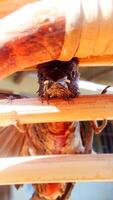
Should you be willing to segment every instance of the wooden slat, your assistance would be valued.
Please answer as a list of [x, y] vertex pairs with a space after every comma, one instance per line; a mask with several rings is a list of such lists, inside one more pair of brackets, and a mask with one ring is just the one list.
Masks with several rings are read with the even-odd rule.
[[10, 14], [10, 13], [15, 11], [25, 5], [29, 3], [31, 3], [39, 0], [0, 0], [0, 18], [4, 17]]
[[0, 22], [0, 79], [6, 77], [15, 72], [25, 68], [45, 62], [57, 59], [60, 56], [64, 42], [65, 26], [65, 15], [60, 8], [61, 4], [60, 0], [49, 1], [45, 0], [46, 1], [37, 1], [33, 3], [25, 5], [20, 9], [1, 19]]
[[[66, 6], [64, 6], [66, 0], [56, 0], [52, 1], [48, 0], [43, 1], [27, 0], [4, 0], [6, 1], [0, 0], [0, 16], [12, 13], [6, 17], [3, 17], [0, 21], [0, 79], [4, 78], [15, 72], [31, 67], [38, 64], [57, 59], [62, 60], [68, 60], [75, 56], [80, 59], [80, 66], [94, 65], [113, 65], [113, 25], [113, 12], [112, 1], [107, 1], [106, 8], [101, 0], [95, 1], [93, 3], [85, 1], [79, 0], [78, 1], [70, 0], [66, 1]], [[28, 4], [29, 2], [33, 2], [35, 3]], [[19, 11], [13, 12], [12, 11], [19, 9], [17, 10]]]
[[[107, 66], [105, 67], [113, 66], [113, 56], [92, 56], [89, 58], [79, 58], [79, 67], [100, 67]], [[32, 71], [37, 70], [37, 65], [35, 65], [28, 68], [22, 69], [19, 70], [22, 71]]]
[[109, 66], [113, 66], [113, 56], [91, 56], [88, 58], [89, 57], [85, 58], [80, 58], [79, 63], [80, 61], [80, 67], [96, 67], [94, 66], [98, 67], [103, 66], [101, 67], [105, 66], [108, 67]]
[[27, 123], [35, 123], [48, 122], [71, 121], [75, 120], [78, 121], [94, 120], [113, 119], [113, 95], [93, 95], [91, 96], [86, 95], [78, 97], [72, 100], [67, 101], [55, 99], [53, 100], [49, 100], [49, 103], [45, 102], [41, 103], [40, 99], [36, 98], [25, 99], [13, 100], [1, 100], [0, 103], [0, 126], [6, 126], [10, 124], [14, 124], [18, 121], [20, 124]]
[[66, 155], [38, 156], [32, 157], [4, 158], [0, 158], [0, 184], [2, 185], [9, 184], [34, 183], [40, 183], [45, 182], [43, 183], [54, 182], [65, 182], [86, 181], [113, 181], [113, 155], [108, 154], [108, 155], [101, 154], [99, 155]]

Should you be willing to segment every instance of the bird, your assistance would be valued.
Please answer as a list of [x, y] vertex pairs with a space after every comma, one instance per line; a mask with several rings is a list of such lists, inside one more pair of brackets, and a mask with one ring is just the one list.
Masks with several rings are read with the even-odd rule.
[[[49, 99], [59, 99], [70, 100], [75, 97], [79, 96], [79, 90], [78, 83], [79, 79], [78, 64], [78, 59], [76, 58], [72, 58], [71, 60], [67, 61], [60, 61], [56, 60], [42, 64], [38, 65], [38, 75], [39, 85], [38, 94], [41, 99], [46, 101], [49, 102]], [[73, 122], [59, 122], [41, 123], [37, 125], [39, 126], [35, 125], [35, 130], [38, 134], [38, 136], [44, 145], [43, 151], [45, 152], [43, 153], [48, 155], [52, 154], [70, 154], [81, 153], [85, 150], [82, 144], [82, 140], [80, 134], [80, 127], [79, 122], [71, 121]], [[73, 185], [72, 183], [48, 183], [46, 184], [38, 184], [34, 185], [38, 195], [38, 199], [40, 195], [40, 197], [46, 199], [54, 199], [52, 200], [60, 199], [64, 198], [64, 194], [69, 197], [70, 191], [72, 191]], [[33, 147], [32, 150], [31, 154], [35, 156], [35, 153], [33, 153]], [[37, 134], [33, 134], [33, 136], [35, 135]], [[31, 130], [30, 133], [32, 132]]]
[[[83, 124], [81, 127], [81, 123], [77, 121], [62, 121], [60, 122], [39, 123], [31, 124], [24, 124], [22, 125], [18, 124], [0, 128], [0, 156], [22, 156], [45, 155], [73, 154], [82, 154], [90, 152], [91, 154], [92, 142], [92, 136], [87, 138], [83, 131]], [[41, 99], [42, 103], [45, 101], [49, 102], [50, 99], [62, 99], [66, 101], [70, 101], [74, 98], [79, 97], [80, 93], [78, 84], [80, 75], [79, 76], [78, 68], [79, 62], [77, 58], [73, 58], [68, 61], [62, 61], [56, 60], [37, 65], [39, 66], [37, 68], [38, 74], [37, 72], [39, 88], [37, 92], [38, 94], [37, 96]], [[31, 200], [69, 200], [74, 184], [72, 183], [54, 183], [53, 179], [53, 183], [49, 183], [33, 184], [34, 190]], [[18, 98], [26, 98], [21, 95], [17, 95], [8, 93], [6, 94], [2, 92], [1, 95], [1, 99], [6, 97], [12, 100]], [[94, 128], [92, 125], [90, 128]]]

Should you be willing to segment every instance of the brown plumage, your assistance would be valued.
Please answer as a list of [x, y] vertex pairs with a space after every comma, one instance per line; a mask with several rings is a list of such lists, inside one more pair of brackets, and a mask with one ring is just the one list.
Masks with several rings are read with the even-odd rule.
[[[79, 80], [78, 65], [78, 61], [75, 57], [69, 61], [65, 62], [58, 61], [58, 60], [45, 63], [38, 66], [39, 71], [38, 69], [39, 88], [38, 92], [40, 97], [47, 100], [48, 102], [50, 98], [62, 98], [67, 100], [75, 97], [79, 95], [78, 80]], [[80, 127], [78, 122], [54, 122], [56, 123], [51, 123], [39, 124], [37, 127], [38, 131], [37, 132], [41, 134], [41, 139], [43, 138], [45, 150], [45, 154], [69, 154], [80, 153], [84, 150], [80, 134]], [[59, 184], [54, 183], [52, 184], [39, 184], [35, 186], [36, 190], [37, 191], [39, 196], [45, 199], [64, 199], [64, 195], [65, 193], [69, 194], [72, 189], [73, 185], [72, 183], [70, 188], [67, 183]]]
[[[80, 122], [76, 122], [59, 122], [49, 123], [31, 124], [11, 126], [0, 128], [0, 155], [3, 156], [32, 155], [62, 154], [72, 154], [83, 153], [87, 153], [85, 146], [87, 147], [88, 151], [91, 152], [91, 150], [88, 145], [88, 143], [92, 149], [91, 142], [92, 140], [87, 143], [84, 138], [85, 138], [85, 134], [81, 133]], [[77, 69], [78, 63], [78, 59], [74, 58], [69, 61], [65, 62], [58, 61], [54, 61], [39, 65], [38, 68], [39, 88], [38, 93], [41, 99], [46, 99], [48, 102], [50, 98], [62, 98], [68, 100], [75, 97], [79, 95], [79, 90], [78, 86], [79, 74]], [[69, 199], [73, 187], [73, 183], [56, 183], [52, 183], [42, 184], [34, 184], [35, 193], [33, 195], [31, 199], [34, 200], [65, 200]], [[18, 98], [22, 98], [22, 96], [10, 94], [4, 94], [2, 91], [1, 97], [13, 99]]]
[[[0, 155], [3, 156], [31, 155], [59, 154], [65, 154], [78, 153], [83, 152], [83, 148], [81, 139], [80, 134], [80, 127], [78, 122], [57, 122], [53, 123], [30, 124], [24, 125], [11, 126], [0, 128]], [[42, 99], [57, 98], [69, 99], [79, 95], [78, 83], [79, 75], [77, 69], [78, 61], [74, 57], [72, 60], [67, 62], [55, 61], [49, 62], [38, 66], [39, 91], [39, 95]], [[34, 187], [36, 191], [32, 198], [43, 199], [63, 199], [67, 197], [72, 189], [73, 184], [69, 184], [63, 183], [55, 184], [57, 183], [51, 183], [47, 184], [35, 184]], [[1, 99], [6, 98], [13, 99], [18, 98], [22, 98], [22, 96], [8, 93], [3, 93], [3, 91], [0, 95]]]

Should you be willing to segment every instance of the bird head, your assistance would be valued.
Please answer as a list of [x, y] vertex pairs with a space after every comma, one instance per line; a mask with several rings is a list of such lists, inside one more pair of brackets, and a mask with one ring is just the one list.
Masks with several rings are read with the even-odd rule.
[[39, 96], [42, 97], [49, 99], [52, 98], [62, 98], [64, 99], [73, 98], [77, 96], [78, 96], [79, 92], [78, 83], [79, 78], [78, 67], [78, 60], [75, 58], [73, 58], [69, 61], [60, 61], [56, 60], [45, 63], [38, 66], [38, 70], [39, 88]]

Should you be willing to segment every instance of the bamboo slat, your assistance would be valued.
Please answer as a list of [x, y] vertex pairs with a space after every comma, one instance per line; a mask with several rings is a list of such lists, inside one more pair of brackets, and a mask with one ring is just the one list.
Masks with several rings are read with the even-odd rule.
[[[26, 4], [31, 0], [24, 0], [23, 2], [20, 0], [21, 3], [17, 3], [17, 7], [12, 5], [12, 3], [9, 7], [9, 12], [14, 10], [16, 11], [5, 17], [0, 20], [0, 78], [3, 78], [17, 71], [23, 70], [24, 68], [28, 68], [38, 64], [57, 59], [62, 60], [68, 60], [74, 57], [78, 57], [80, 60], [80, 66], [94, 65], [113, 65], [113, 24], [113, 4], [112, 0], [102, 2], [101, 0], [95, 1], [87, 1], [77, 0], [79, 1], [72, 0], [68, 1], [62, 0], [45, 0], [33, 2], [33, 0], [31, 4]], [[0, 7], [0, 12], [2, 12], [2, 7], [4, 11], [4, 4], [1, 0]], [[9, 4], [9, 1], [6, 1], [7, 5]], [[15, 5], [16, 5], [17, 0], [15, 0]], [[21, 8], [24, 4], [25, 6]], [[15, 10], [19, 8], [19, 10]]]
[[76, 120], [74, 121], [98, 120], [109, 119], [113, 119], [113, 95], [93, 95], [91, 96], [85, 95], [79, 97], [72, 100], [67, 101], [55, 99], [53, 100], [49, 100], [48, 104], [45, 100], [43, 103], [37, 98], [24, 99], [12, 100], [5, 99], [0, 101], [0, 126], [6, 126], [11, 124], [20, 123], [20, 124], [31, 123], [53, 122], [66, 121], [71, 121]]
[[91, 56], [87, 58], [81, 58], [79, 59], [79, 63], [80, 67], [98, 67], [103, 66], [101, 67], [106, 66], [106, 67], [109, 66], [113, 66], [113, 56]]
[[37, 1], [39, 0], [0, 0], [0, 18], [2, 18], [6, 16], [20, 8], [25, 5], [29, 3], [32, 3]]
[[[107, 66], [105, 67], [112, 66], [113, 66], [113, 56], [90, 56], [92, 57], [84, 58], [79, 58], [79, 67], [100, 67]], [[33, 71], [37, 70], [37, 65], [35, 65], [33, 66], [27, 68], [21, 69], [18, 71]]]
[[0, 158], [0, 185], [16, 184], [27, 183], [38, 183], [59, 182], [65, 182], [86, 181], [113, 181], [113, 155], [111, 154], [106, 155], [102, 154], [98, 155], [60, 155], [44, 156], [22, 157], [4, 158]]

